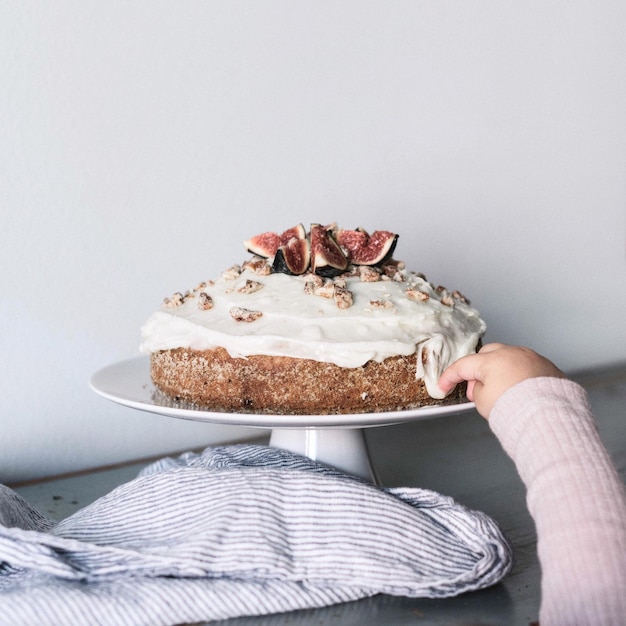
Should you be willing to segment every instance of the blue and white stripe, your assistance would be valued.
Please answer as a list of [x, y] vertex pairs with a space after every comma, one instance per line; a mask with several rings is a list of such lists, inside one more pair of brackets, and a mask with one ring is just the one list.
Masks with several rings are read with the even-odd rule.
[[381, 593], [414, 597], [446, 597], [497, 583], [511, 568], [511, 550], [496, 524], [483, 513], [472, 511], [439, 494], [421, 489], [382, 489], [288, 452], [262, 446], [245, 445], [210, 448], [200, 455], [188, 453], [177, 459], [167, 458], [146, 468], [138, 477], [57, 524], [45, 519], [6, 486], [0, 492], [0, 624], [163, 625], [215, 620], [244, 615], [258, 615], [331, 605]]

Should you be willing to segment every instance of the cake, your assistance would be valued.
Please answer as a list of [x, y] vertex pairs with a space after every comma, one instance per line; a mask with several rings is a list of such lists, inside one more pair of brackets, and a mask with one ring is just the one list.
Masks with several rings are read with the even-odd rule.
[[192, 289], [169, 296], [142, 326], [141, 352], [150, 355], [150, 373], [158, 393], [168, 398], [218, 412], [248, 412], [262, 414], [346, 414], [411, 409], [431, 405], [464, 401], [464, 390], [461, 385], [445, 398], [436, 384], [441, 373], [452, 361], [476, 351], [486, 327], [478, 312], [460, 292], [433, 285], [423, 274], [408, 270], [404, 263], [393, 258], [398, 236], [388, 231], [345, 230], [313, 223], [308, 231], [300, 224], [281, 233], [266, 232], [243, 242], [251, 257]]

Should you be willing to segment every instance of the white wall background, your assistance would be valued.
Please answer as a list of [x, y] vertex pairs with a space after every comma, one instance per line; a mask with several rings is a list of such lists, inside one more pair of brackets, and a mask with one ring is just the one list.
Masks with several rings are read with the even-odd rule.
[[567, 371], [626, 359], [626, 37], [626, 2], [368, 1], [41, 1], [0, 3], [0, 480], [7, 482], [238, 438], [250, 431], [182, 422], [117, 407], [87, 389], [88, 376], [104, 365], [137, 355], [139, 326], [166, 294], [190, 287], [247, 257], [240, 241], [258, 232], [318, 221], [400, 232], [397, 256], [435, 281], [467, 293], [489, 323], [488, 339], [527, 344], [552, 357]]

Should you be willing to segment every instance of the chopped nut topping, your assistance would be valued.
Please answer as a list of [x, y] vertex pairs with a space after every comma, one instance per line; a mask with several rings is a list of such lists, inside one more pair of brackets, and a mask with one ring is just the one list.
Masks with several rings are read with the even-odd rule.
[[210, 287], [215, 285], [215, 281], [213, 280], [207, 280], [199, 283], [192, 291], [192, 295], [204, 290], [205, 288]]
[[374, 308], [382, 308], [386, 309], [393, 308], [393, 304], [390, 300], [386, 300], [376, 299], [378, 300], [374, 300], [370, 301], [370, 305]]
[[387, 278], [392, 280], [396, 282], [403, 282], [406, 280], [405, 263], [401, 261], [396, 261], [392, 259], [386, 263], [382, 267], [383, 275], [383, 279]]
[[205, 292], [201, 291], [198, 295], [198, 300], [197, 304], [199, 309], [204, 311], [212, 309], [214, 305], [212, 298]]
[[272, 274], [272, 267], [265, 258], [255, 257], [250, 260], [243, 263], [242, 269], [249, 269], [258, 275], [265, 276]]
[[448, 294], [445, 294], [441, 299], [442, 304], [446, 305], [447, 306], [453, 307], [455, 303], [453, 298]]
[[229, 312], [231, 316], [235, 321], [240, 322], [252, 322], [258, 319], [262, 316], [262, 312], [258, 311], [249, 310], [244, 308], [238, 307], [232, 307]]
[[470, 305], [470, 301], [460, 292], [458, 290], [454, 290], [456, 291], [453, 291], [452, 296], [456, 299], [465, 304]]
[[334, 299], [336, 304], [338, 308], [343, 309], [349, 308], [353, 303], [353, 294], [347, 288], [335, 286], [334, 291]]
[[346, 280], [344, 276], [339, 276], [332, 279], [329, 278], [325, 279], [317, 275], [312, 274], [307, 279], [304, 285], [304, 291], [306, 295], [313, 295], [329, 299], [333, 299], [339, 308], [349, 308], [353, 302], [353, 294], [346, 288], [347, 284]]
[[241, 274], [242, 270], [241, 266], [235, 263], [230, 269], [224, 271], [222, 275], [224, 279], [229, 280], [235, 280]]
[[411, 287], [406, 289], [405, 293], [408, 298], [412, 300], [419, 301], [426, 301], [430, 298], [429, 294], [422, 291], [413, 287]]
[[324, 284], [324, 279], [316, 274], [309, 274], [305, 282], [304, 289], [305, 294], [310, 295], [317, 295], [316, 290], [320, 289]]
[[397, 260], [392, 258], [392, 259], [387, 260], [384, 265], [384, 267], [394, 267], [398, 270], [405, 270], [406, 268], [406, 264], [405, 262], [401, 260]]
[[245, 284], [238, 288], [237, 292], [244, 294], [249, 294], [257, 292], [265, 286], [264, 284], [259, 282], [247, 279]]
[[186, 299], [186, 296], [179, 292], [175, 292], [170, 298], [164, 298], [164, 305], [169, 308], [177, 307], [183, 304]]
[[327, 298], [333, 298], [335, 286], [332, 279], [324, 279], [318, 276], [315, 276], [305, 282], [304, 289], [305, 294], [319, 296]]
[[335, 287], [332, 280], [328, 279], [330, 280], [326, 280], [322, 286], [315, 289], [314, 293], [319, 296], [327, 298], [333, 298], [334, 296]]
[[362, 282], [377, 282], [381, 280], [381, 276], [379, 272], [375, 268], [368, 266], [362, 265], [364, 266], [359, 266], [359, 275]]

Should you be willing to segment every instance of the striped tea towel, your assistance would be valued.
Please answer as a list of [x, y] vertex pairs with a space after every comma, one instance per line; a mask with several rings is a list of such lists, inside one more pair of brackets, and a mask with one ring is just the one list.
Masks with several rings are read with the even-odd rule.
[[173, 625], [326, 606], [383, 593], [413, 597], [446, 597], [497, 583], [511, 569], [511, 550], [495, 523], [483, 513], [471, 511], [442, 495], [422, 489], [382, 489], [292, 453], [263, 446], [239, 445], [209, 448], [201, 454], [188, 453], [176, 459], [166, 458], [144, 469], [139, 476], [57, 524], [43, 517], [8, 487], [0, 488], [0, 625]]

